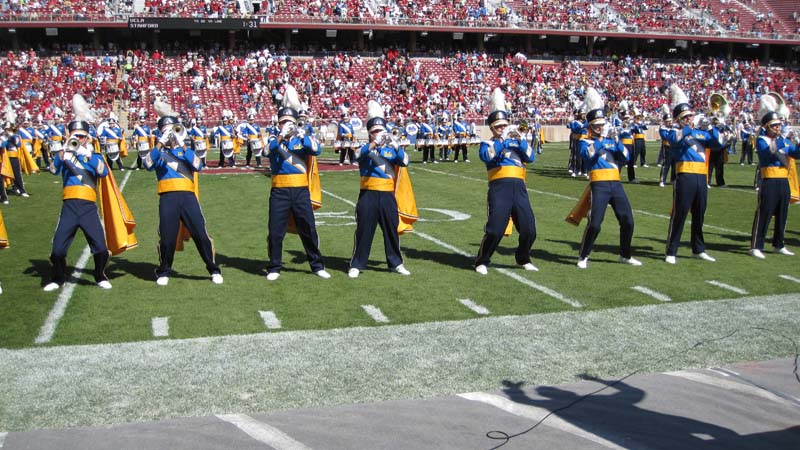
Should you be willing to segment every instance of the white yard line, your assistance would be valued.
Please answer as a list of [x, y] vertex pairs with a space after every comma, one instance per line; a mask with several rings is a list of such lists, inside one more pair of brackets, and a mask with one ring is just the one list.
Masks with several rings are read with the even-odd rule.
[[758, 397], [778, 403], [792, 407], [796, 407], [797, 405], [766, 390], [758, 387], [738, 382], [706, 375], [699, 373], [688, 371], [665, 372], [666, 375], [682, 378], [691, 381], [731, 391]]
[[391, 321], [384, 315], [380, 309], [373, 305], [361, 305], [362, 309], [375, 321], [381, 323], [387, 323]]
[[[487, 180], [456, 174], [423, 168], [415, 167], [415, 170], [419, 170], [432, 173], [445, 175], [469, 180], [479, 182], [488, 183]], [[577, 201], [578, 198], [550, 192], [528, 188], [527, 191], [538, 194], [545, 195], [569, 201]], [[709, 229], [726, 232], [743, 236], [751, 236], [751, 233], [707, 224], [704, 224], [704, 229]], [[632, 210], [638, 214], [669, 220], [670, 216], [665, 214], [655, 213], [637, 209]], [[691, 219], [686, 221], [691, 224]]]
[[710, 368], [705, 369], [711, 372], [726, 377], [730, 377], [730, 374], [726, 373], [727, 372], [722, 369]]
[[706, 283], [716, 286], [720, 288], [724, 289], [743, 295], [747, 295], [749, 292], [744, 289], [740, 288], [715, 280], [706, 280]]
[[5, 440], [8, 434], [8, 432], [0, 432], [0, 448], [3, 448]]
[[260, 315], [266, 328], [269, 329], [280, 329], [282, 325], [280, 320], [277, 317], [273, 311], [259, 311], [259, 315]]
[[[499, 268], [493, 268], [497, 271], [507, 276], [558, 300], [577, 308], [584, 306], [579, 302], [569, 298], [552, 289], [538, 284], [507, 269]], [[430, 241], [461, 256], [470, 257], [474, 256], [456, 247], [427, 234], [416, 230], [410, 235], [420, 237]], [[328, 191], [322, 190], [325, 194], [344, 202], [353, 207], [357, 206], [352, 201], [336, 195]]]
[[482, 315], [489, 315], [490, 311], [486, 308], [473, 302], [472, 300], [468, 299], [459, 299], [458, 301], [463, 305], [477, 314]]
[[791, 281], [798, 283], [800, 283], [800, 278], [788, 275], [779, 275], [779, 277], [786, 280]]
[[632, 286], [631, 289], [649, 296], [663, 302], [669, 302], [672, 300], [671, 297], [653, 290], [646, 287], [640, 286]]
[[154, 337], [169, 337], [169, 317], [156, 317], [151, 320], [152, 333]]
[[[76, 263], [74, 271], [62, 287], [56, 302], [50, 311], [34, 342], [36, 344], [43, 344], [51, 341], [58, 325], [65, 312], [74, 291], [76, 284], [73, 280], [77, 280], [80, 276], [90, 257], [90, 248], [87, 244]], [[129, 170], [120, 186], [120, 193], [124, 189], [132, 172]]]
[[[471, 392], [457, 395], [467, 400], [486, 404], [497, 408], [506, 412], [529, 420], [535, 423], [541, 420], [551, 412], [546, 409], [534, 406], [517, 403], [505, 397], [481, 392]], [[621, 450], [626, 449], [604, 438], [583, 429], [564, 420], [557, 415], [550, 415], [542, 424], [553, 428], [590, 441], [609, 449]]]
[[216, 417], [235, 426], [252, 438], [276, 450], [311, 450], [310, 448], [292, 438], [280, 430], [270, 425], [256, 420], [249, 416], [242, 414], [233, 414], [229, 415], [217, 415]]

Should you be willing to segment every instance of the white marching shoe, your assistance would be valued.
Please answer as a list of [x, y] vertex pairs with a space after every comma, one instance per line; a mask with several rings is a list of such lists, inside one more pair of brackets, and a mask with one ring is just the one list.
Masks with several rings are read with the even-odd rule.
[[97, 286], [102, 289], [111, 289], [112, 287], [111, 283], [107, 280], [101, 280], [101, 281], [97, 283]]
[[51, 282], [49, 283], [43, 287], [43, 290], [46, 292], [50, 292], [56, 290], [60, 288], [60, 286], [59, 284], [54, 282]]
[[314, 274], [321, 278], [326, 279], [332, 278], [331, 277], [331, 275], [325, 270], [324, 269], [314, 272]]
[[358, 278], [359, 274], [360, 274], [360, 270], [356, 268], [350, 268], [348, 272], [348, 277], [353, 279]]
[[529, 271], [537, 271], [539, 270], [536, 266], [529, 262], [522, 265], [521, 266], [524, 270]]
[[161, 286], [165, 286], [168, 285], [169, 281], [169, 278], [166, 276], [160, 276], [162, 277], [158, 277], [156, 281], [157, 285]]
[[219, 273], [215, 273], [211, 275], [211, 279], [212, 283], [217, 284], [223, 284], [223, 280], [224, 282], [222, 275]]
[[405, 267], [401, 264], [392, 269], [392, 271], [401, 275], [407, 276], [411, 274]]
[[634, 258], [633, 257], [629, 258], [620, 257], [618, 261], [621, 263], [630, 265], [635, 266], [641, 266], [642, 264], [640, 261]]
[[765, 259], [765, 256], [761, 250], [757, 249], [751, 249], [749, 252], [750, 255], [758, 259]]
[[777, 248], [778, 247], [773, 247], [773, 251], [780, 254], [788, 256], [794, 256], [794, 252], [793, 252], [789, 250], [785, 247]]
[[677, 262], [676, 256], [672, 255], [667, 255], [665, 258], [665, 262], [669, 264], [676, 264]]
[[586, 269], [588, 266], [588, 258], [582, 258], [584, 259], [580, 259], [577, 264], [577, 267], [581, 269]]
[[486, 265], [479, 265], [475, 267], [475, 271], [480, 274], [483, 275], [487, 275], [488, 273], [488, 269]]
[[267, 274], [266, 279], [269, 281], [273, 281], [277, 280], [280, 276], [280, 272], [272, 272]]
[[695, 258], [700, 259], [711, 262], [715, 262], [717, 260], [716, 259], [712, 257], [705, 252], [700, 252], [702, 253], [693, 254], [694, 259]]

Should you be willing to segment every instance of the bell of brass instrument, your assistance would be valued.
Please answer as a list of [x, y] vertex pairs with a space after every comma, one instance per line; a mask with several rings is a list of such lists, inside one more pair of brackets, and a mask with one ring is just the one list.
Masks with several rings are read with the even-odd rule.
[[530, 123], [529, 125], [528, 121], [523, 121], [518, 125], [518, 129], [520, 133], [524, 134], [528, 132], [530, 128]]
[[68, 139], [64, 145], [64, 149], [65, 151], [76, 152], [81, 145], [81, 143], [79, 139], [73, 136], [73, 137], [68, 138]]
[[722, 121], [726, 120], [731, 110], [729, 103], [726, 98], [722, 95], [718, 93], [712, 93], [708, 100], [709, 109], [713, 116], [721, 120]]
[[307, 123], [306, 120], [302, 119], [298, 119], [296, 123], [296, 128], [299, 129], [303, 129], [305, 128]]
[[392, 137], [396, 139], [400, 139], [402, 136], [402, 130], [398, 127], [396, 127], [392, 129], [391, 132]]

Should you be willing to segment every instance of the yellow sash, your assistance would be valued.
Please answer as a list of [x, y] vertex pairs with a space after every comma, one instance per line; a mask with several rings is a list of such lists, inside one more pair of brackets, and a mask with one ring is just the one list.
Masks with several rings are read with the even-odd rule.
[[565, 219], [565, 221], [573, 225], [578, 226], [582, 220], [587, 216], [591, 208], [591, 184], [587, 184], [586, 188], [576, 204]]
[[0, 210], [0, 248], [7, 248], [10, 246], [9, 242], [6, 228], [2, 214]]
[[[178, 235], [176, 242], [176, 251], [184, 251], [184, 242], [191, 239], [191, 234], [187, 227], [184, 224], [181, 220]], [[194, 193], [199, 204], [200, 199], [199, 194], [199, 180], [198, 173], [194, 171], [193, 176]], [[212, 241], [212, 251], [213, 249], [213, 239]]]
[[395, 180], [395, 196], [398, 207], [399, 221], [398, 230], [398, 235], [403, 235], [404, 233], [413, 232], [413, 225], [419, 218], [413, 189], [408, 172], [406, 167], [398, 167], [396, 171]]
[[[313, 211], [322, 207], [322, 193], [317, 158], [314, 156], [308, 156], [306, 159], [306, 165], [308, 169], [308, 187]], [[287, 224], [287, 232], [297, 234], [296, 220], [295, 219], [294, 214], [290, 214]]]
[[5, 179], [7, 183], [13, 180], [14, 176], [12, 168], [10, 162], [10, 158], [7, 151], [2, 153], [2, 164], [0, 167], [0, 173]]
[[107, 176], [99, 178], [97, 191], [100, 198], [100, 211], [105, 230], [106, 244], [112, 255], [116, 255], [139, 245], [133, 231], [136, 225], [135, 220], [128, 206], [117, 185], [113, 174], [110, 170]]
[[29, 152], [23, 148], [19, 151], [20, 157], [19, 156], [20, 167], [21, 171], [26, 174], [37, 173], [39, 172], [38, 166], [37, 166], [35, 161]]
[[790, 188], [790, 204], [800, 203], [800, 181], [798, 178], [798, 172], [797, 168], [796, 159], [791, 157], [786, 157], [789, 164], [789, 172], [788, 177]]

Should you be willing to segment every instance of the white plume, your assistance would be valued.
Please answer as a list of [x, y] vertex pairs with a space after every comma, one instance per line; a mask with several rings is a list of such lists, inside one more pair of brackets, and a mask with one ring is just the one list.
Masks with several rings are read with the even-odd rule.
[[154, 109], [157, 114], [160, 118], [167, 116], [177, 117], [179, 115], [173, 109], [171, 105], [163, 101], [159, 97], [154, 103]]
[[600, 109], [604, 109], [604, 103], [599, 93], [596, 89], [592, 87], [588, 87], [585, 92], [584, 107], [584, 111], [588, 112], [593, 110]]
[[95, 123], [95, 117], [92, 111], [90, 105], [86, 101], [82, 95], [78, 94], [73, 95], [72, 103], [73, 111], [76, 121], [83, 121], [91, 123]]
[[675, 84], [670, 86], [671, 109], [673, 109], [680, 104], [686, 103], [687, 104], [689, 103], [689, 99], [681, 88]]
[[490, 113], [497, 111], [505, 111], [506, 107], [505, 96], [502, 90], [498, 87], [493, 90], [489, 100]]
[[772, 97], [776, 102], [776, 108], [775, 110], [780, 118], [784, 119], [788, 119], [790, 112], [784, 101], [782, 96], [776, 92], [769, 92], [768, 95]]
[[762, 95], [760, 98], [758, 111], [757, 116], [760, 123], [766, 114], [772, 112], [777, 112], [778, 105], [774, 97], [767, 95]]
[[378, 117], [384, 118], [384, 112], [382, 106], [377, 102], [373, 100], [369, 100], [367, 107], [367, 119], [369, 120], [373, 118]]
[[669, 107], [667, 104], [663, 104], [660, 109], [660, 114], [662, 115], [666, 114], [667, 115], [671, 118], [671, 112]]
[[17, 115], [15, 111], [10, 102], [6, 98], [6, 105], [4, 111], [5, 121], [12, 123], [16, 123]]
[[618, 103], [618, 108], [617, 108], [619, 112], [625, 112], [629, 111], [629, 106], [627, 100], [623, 100]]
[[293, 109], [299, 112], [302, 107], [298, 94], [295, 88], [287, 83], [282, 104], [283, 107], [288, 107]]

